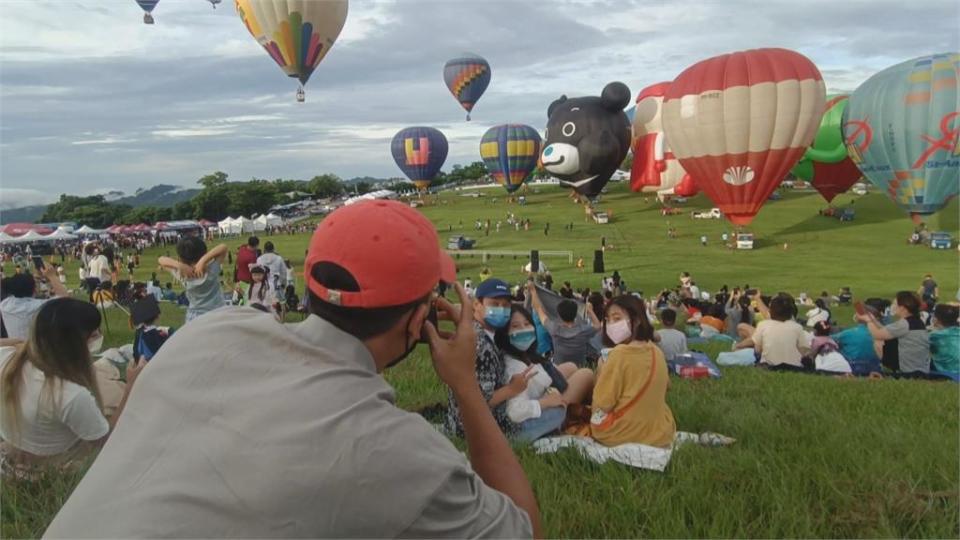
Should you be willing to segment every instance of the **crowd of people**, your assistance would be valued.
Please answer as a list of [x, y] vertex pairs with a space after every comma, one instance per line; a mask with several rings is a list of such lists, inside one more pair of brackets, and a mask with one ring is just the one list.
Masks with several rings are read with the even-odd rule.
[[[89, 243], [81, 250], [87, 301], [72, 297], [52, 265], [42, 271], [49, 299], [37, 299], [37, 281], [29, 271], [4, 278], [2, 302], [0, 462], [4, 474], [26, 478], [40, 466], [71, 467], [99, 448], [95, 462], [46, 533], [50, 537], [85, 535], [127, 537], [164, 528], [184, 536], [261, 535], [408, 536], [528, 536], [539, 531], [538, 504], [508, 442], [528, 442], [560, 432], [587, 436], [608, 447], [629, 443], [670, 447], [678, 426], [667, 400], [673, 362], [705, 343], [724, 343], [729, 350], [716, 359], [782, 371], [935, 379], [960, 377], [958, 305], [942, 302], [934, 277], [927, 274], [917, 291], [900, 291], [891, 302], [875, 297], [858, 302], [849, 287], [813, 298], [781, 292], [768, 296], [748, 285], [708, 293], [685, 271], [675, 286], [647, 299], [617, 272], [602, 278], [596, 291], [563, 282], [555, 293], [552, 275], [534, 273], [514, 287], [485, 268], [479, 285], [457, 283], [454, 262], [441, 250], [434, 226], [414, 209], [392, 201], [369, 201], [338, 209], [315, 230], [306, 254], [303, 322], [282, 325], [285, 296], [297, 281], [290, 262], [254, 235], [234, 253], [223, 244], [209, 248], [201, 237], [183, 236], [174, 254], [156, 262], [184, 287], [185, 321], [178, 329], [159, 325], [161, 302], [172, 298], [154, 275], [129, 304], [133, 355], [124, 377], [93, 356], [102, 346], [103, 303], [119, 271], [117, 246]], [[427, 343], [438, 377], [449, 387], [443, 429], [467, 442], [466, 457], [422, 417], [395, 407], [393, 390], [379, 374], [404, 360], [419, 343]], [[853, 306], [856, 324], [843, 330], [832, 313], [837, 305]], [[109, 497], [116, 519], [96, 519], [96, 507]], [[187, 490], [198, 504], [183, 506], [176, 496]], [[342, 506], [376, 512], [337, 512]]]

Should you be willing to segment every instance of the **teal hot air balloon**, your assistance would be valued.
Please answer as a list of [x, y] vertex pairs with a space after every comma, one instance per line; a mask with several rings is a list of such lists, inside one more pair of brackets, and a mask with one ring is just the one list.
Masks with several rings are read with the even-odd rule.
[[896, 204], [911, 214], [915, 222], [919, 223], [920, 217], [932, 214], [944, 207], [960, 190], [960, 96], [958, 92], [960, 53], [946, 53], [920, 57], [888, 68], [872, 76], [853, 92], [843, 116], [844, 138], [851, 158], [870, 181], [888, 194]]
[[518, 124], [505, 124], [490, 128], [483, 136], [480, 146], [480, 153], [486, 167], [495, 180], [510, 193], [516, 191], [530, 175], [537, 165], [542, 143], [539, 133], [530, 126]]

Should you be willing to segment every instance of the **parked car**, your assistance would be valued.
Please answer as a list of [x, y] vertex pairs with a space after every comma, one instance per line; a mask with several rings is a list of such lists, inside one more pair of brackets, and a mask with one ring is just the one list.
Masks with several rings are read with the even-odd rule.
[[852, 188], [852, 193], [862, 196], [867, 194], [867, 185], [863, 183], [859, 182], [854, 184]]
[[708, 211], [703, 212], [699, 212], [695, 211], [691, 212], [691, 217], [695, 219], [719, 219], [722, 217], [722, 213], [719, 208], [714, 207]]
[[942, 231], [931, 233], [930, 240], [930, 247], [933, 249], [950, 249], [953, 244], [953, 240], [950, 234]]
[[739, 250], [752, 250], [754, 247], [754, 235], [751, 233], [736, 233], [736, 248]]
[[605, 224], [609, 223], [609, 217], [607, 212], [601, 211], [595, 211], [593, 214], [593, 218], [596, 223], [601, 224]]
[[681, 214], [682, 210], [674, 207], [665, 207], [661, 209], [661, 215], [665, 216]]
[[840, 221], [844, 222], [849, 221], [853, 221], [855, 217], [855, 210], [851, 207], [847, 207], [838, 212], [836, 216]]
[[408, 205], [412, 208], [417, 208], [423, 206], [423, 202], [419, 200], [411, 200]]
[[476, 240], [468, 238], [462, 235], [458, 235], [449, 237], [447, 247], [447, 249], [454, 250], [467, 250], [472, 249], [476, 241]]

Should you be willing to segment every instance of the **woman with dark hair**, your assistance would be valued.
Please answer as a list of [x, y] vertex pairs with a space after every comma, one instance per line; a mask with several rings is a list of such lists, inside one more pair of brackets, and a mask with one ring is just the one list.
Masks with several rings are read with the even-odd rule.
[[868, 312], [856, 315], [858, 321], [866, 323], [868, 330], [875, 341], [875, 347], [883, 366], [893, 371], [908, 375], [925, 376], [930, 371], [930, 360], [929, 337], [925, 326], [920, 317], [921, 303], [918, 295], [910, 291], [900, 291], [896, 295], [893, 311], [899, 320], [885, 326], [881, 324], [873, 314]]
[[0, 456], [5, 474], [29, 474], [31, 467], [41, 465], [69, 465], [91, 448], [85, 442], [103, 441], [122, 412], [129, 392], [143, 364], [138, 362], [127, 367], [127, 384], [115, 414], [108, 422], [104, 414], [101, 394], [90, 355], [102, 346], [103, 336], [100, 331], [101, 315], [93, 304], [70, 298], [60, 298], [47, 302], [37, 313], [29, 340], [15, 348], [0, 348], [0, 382], [3, 408], [0, 417]]
[[756, 322], [751, 305], [751, 298], [743, 293], [738, 289], [735, 289], [732, 294], [726, 307], [726, 334], [731, 337], [738, 340], [742, 340], [752, 335]]
[[526, 388], [507, 401], [506, 412], [511, 421], [518, 425], [517, 439], [531, 442], [559, 429], [565, 420], [567, 404], [580, 404], [589, 397], [594, 383], [594, 376], [591, 370], [577, 367], [574, 363], [568, 362], [556, 366], [536, 353], [536, 334], [531, 314], [521, 306], [514, 304], [511, 308], [511, 316], [508, 325], [495, 333], [495, 343], [504, 353], [506, 381], [510, 381], [517, 374], [523, 375], [526, 379]]
[[770, 300], [769, 305], [761, 300], [762, 311], [767, 313], [768, 318], [760, 322], [750, 336], [734, 346], [734, 350], [753, 348], [760, 357], [760, 364], [777, 370], [805, 370], [801, 359], [809, 352], [812, 335], [808, 334], [793, 318], [796, 313], [796, 307], [792, 297], [781, 292]]
[[830, 323], [831, 313], [826, 302], [821, 298], [815, 299], [815, 307], [812, 309], [806, 312], [806, 326], [809, 328], [814, 328], [819, 322], [824, 321]]
[[591, 419], [591, 436], [608, 447], [627, 443], [638, 443], [665, 448], [672, 444], [676, 433], [675, 419], [665, 399], [669, 383], [667, 368], [663, 353], [654, 343], [654, 330], [646, 315], [646, 309], [641, 300], [629, 295], [624, 295], [613, 299], [605, 309], [603, 324], [604, 345], [612, 348], [605, 363], [598, 367], [598, 376], [593, 395], [593, 415]]

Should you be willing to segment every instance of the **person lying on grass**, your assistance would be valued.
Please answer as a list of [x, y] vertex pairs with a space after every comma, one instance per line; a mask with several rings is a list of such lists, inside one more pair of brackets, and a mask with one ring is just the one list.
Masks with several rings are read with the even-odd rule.
[[[462, 311], [432, 294], [439, 281], [455, 282], [454, 261], [441, 250], [434, 225], [410, 206], [394, 201], [365, 201], [333, 211], [313, 233], [304, 267], [310, 314], [302, 323], [283, 324], [254, 309], [230, 307], [188, 323], [167, 341], [141, 377], [117, 429], [48, 528], [44, 537], [317, 538], [479, 538], [540, 538], [539, 508], [525, 473], [493, 418], [475, 375], [476, 338], [472, 319], [473, 303], [457, 285]], [[405, 360], [425, 338], [436, 375], [456, 396], [462, 417], [467, 454], [462, 453], [423, 417], [395, 406], [395, 392], [381, 373]], [[433, 306], [454, 321], [455, 331], [441, 334], [427, 318]]]
[[930, 372], [930, 353], [928, 333], [920, 317], [921, 305], [919, 296], [911, 291], [901, 291], [896, 294], [893, 311], [898, 319], [894, 322], [883, 326], [871, 312], [855, 315], [858, 321], [866, 323], [867, 328], [875, 342], [875, 349], [884, 367], [896, 373], [911, 376], [924, 376]]
[[206, 313], [225, 306], [219, 283], [222, 263], [228, 248], [224, 243], [209, 251], [201, 238], [193, 236], [186, 236], [179, 241], [176, 248], [179, 261], [162, 255], [158, 261], [159, 265], [172, 273], [174, 277], [183, 283], [189, 305], [186, 312], [186, 323]]
[[768, 312], [768, 318], [760, 322], [750, 336], [734, 346], [734, 350], [753, 348], [760, 357], [760, 364], [777, 370], [803, 370], [802, 358], [809, 350], [811, 336], [793, 318], [796, 313], [796, 307], [793, 300], [789, 295], [781, 293], [771, 299], [769, 307], [761, 300], [764, 307], [763, 311]]
[[143, 362], [139, 361], [127, 366], [126, 385], [112, 418], [107, 419], [91, 355], [100, 349], [104, 338], [100, 331], [101, 317], [99, 310], [90, 303], [68, 297], [55, 299], [43, 304], [33, 320], [28, 340], [16, 346], [0, 348], [0, 386], [2, 390], [2, 415], [0, 419], [0, 462], [4, 476], [29, 477], [41, 467], [73, 467], [94, 450], [96, 444], [104, 442], [120, 417]]
[[590, 369], [579, 368], [571, 362], [555, 365], [536, 353], [536, 332], [530, 312], [518, 305], [512, 305], [509, 325], [495, 333], [495, 342], [504, 353], [506, 381], [519, 374], [523, 377], [525, 388], [507, 401], [506, 410], [508, 416], [518, 427], [516, 438], [521, 441], [530, 442], [559, 430], [565, 420], [567, 404], [581, 404], [590, 396], [594, 382], [594, 374]]
[[612, 446], [628, 443], [637, 443], [660, 447], [668, 447], [673, 443], [676, 431], [675, 419], [665, 399], [669, 384], [669, 376], [663, 353], [654, 343], [654, 329], [647, 319], [642, 301], [632, 296], [624, 295], [613, 299], [606, 308], [603, 325], [604, 345], [612, 348], [605, 363], [599, 369], [592, 402], [593, 410], [589, 435], [602, 444]]

